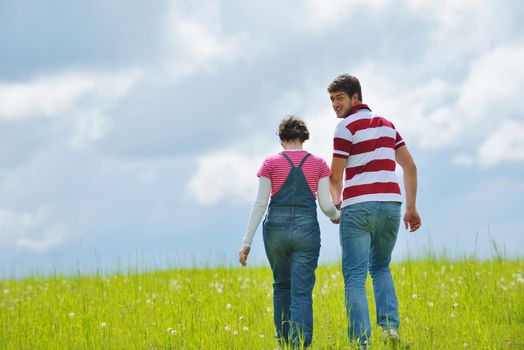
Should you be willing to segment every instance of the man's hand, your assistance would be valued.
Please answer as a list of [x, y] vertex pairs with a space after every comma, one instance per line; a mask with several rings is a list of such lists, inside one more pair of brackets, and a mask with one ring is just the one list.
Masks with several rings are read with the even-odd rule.
[[246, 266], [247, 264], [247, 259], [250, 252], [250, 247], [248, 246], [243, 246], [239, 252], [239, 261], [242, 266]]
[[332, 223], [335, 224], [340, 224], [340, 216], [339, 218], [335, 220], [331, 220]]
[[410, 232], [414, 232], [415, 231], [421, 227], [421, 219], [416, 209], [407, 209], [403, 218], [406, 230], [410, 229], [409, 230]]

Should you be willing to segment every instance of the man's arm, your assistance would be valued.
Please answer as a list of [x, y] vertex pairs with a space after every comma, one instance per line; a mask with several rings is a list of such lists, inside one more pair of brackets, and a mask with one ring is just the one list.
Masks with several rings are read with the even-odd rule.
[[410, 232], [416, 231], [421, 225], [421, 220], [416, 208], [417, 177], [417, 169], [414, 161], [406, 146], [402, 146], [395, 151], [396, 162], [403, 168], [403, 177], [404, 187], [406, 194], [406, 211], [403, 219], [406, 229], [410, 228]]
[[337, 204], [341, 203], [342, 194], [343, 186], [343, 176], [346, 164], [347, 159], [339, 157], [333, 157], [331, 165], [331, 169], [332, 173], [330, 177], [330, 191], [333, 203]]

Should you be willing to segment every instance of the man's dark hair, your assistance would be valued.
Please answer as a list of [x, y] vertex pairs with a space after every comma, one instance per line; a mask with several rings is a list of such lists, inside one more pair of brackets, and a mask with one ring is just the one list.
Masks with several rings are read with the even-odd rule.
[[356, 93], [358, 93], [358, 97], [359, 101], [363, 101], [362, 97], [361, 86], [359, 80], [354, 76], [347, 74], [341, 74], [332, 81], [329, 85], [327, 89], [329, 94], [330, 93], [341, 91], [346, 93], [350, 98]]
[[295, 116], [291, 115], [285, 117], [281, 122], [278, 129], [278, 134], [281, 141], [289, 141], [293, 140], [298, 139], [302, 142], [309, 139], [309, 132], [306, 126], [304, 121]]

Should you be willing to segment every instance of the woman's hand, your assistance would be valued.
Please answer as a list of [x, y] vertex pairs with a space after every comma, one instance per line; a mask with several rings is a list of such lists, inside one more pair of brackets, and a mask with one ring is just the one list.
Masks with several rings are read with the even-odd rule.
[[250, 252], [250, 247], [248, 246], [243, 246], [239, 252], [239, 261], [242, 266], [246, 266], [247, 264], [247, 259]]

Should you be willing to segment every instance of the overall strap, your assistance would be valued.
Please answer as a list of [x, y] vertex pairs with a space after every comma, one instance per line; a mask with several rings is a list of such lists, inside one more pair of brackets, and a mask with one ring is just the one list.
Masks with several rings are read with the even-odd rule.
[[307, 153], [306, 155], [302, 160], [298, 167], [301, 168], [305, 161], [311, 154], [312, 153]]
[[295, 168], [295, 166], [293, 162], [291, 160], [284, 152], [280, 152], [280, 154], [286, 158], [290, 164], [292, 168]]

